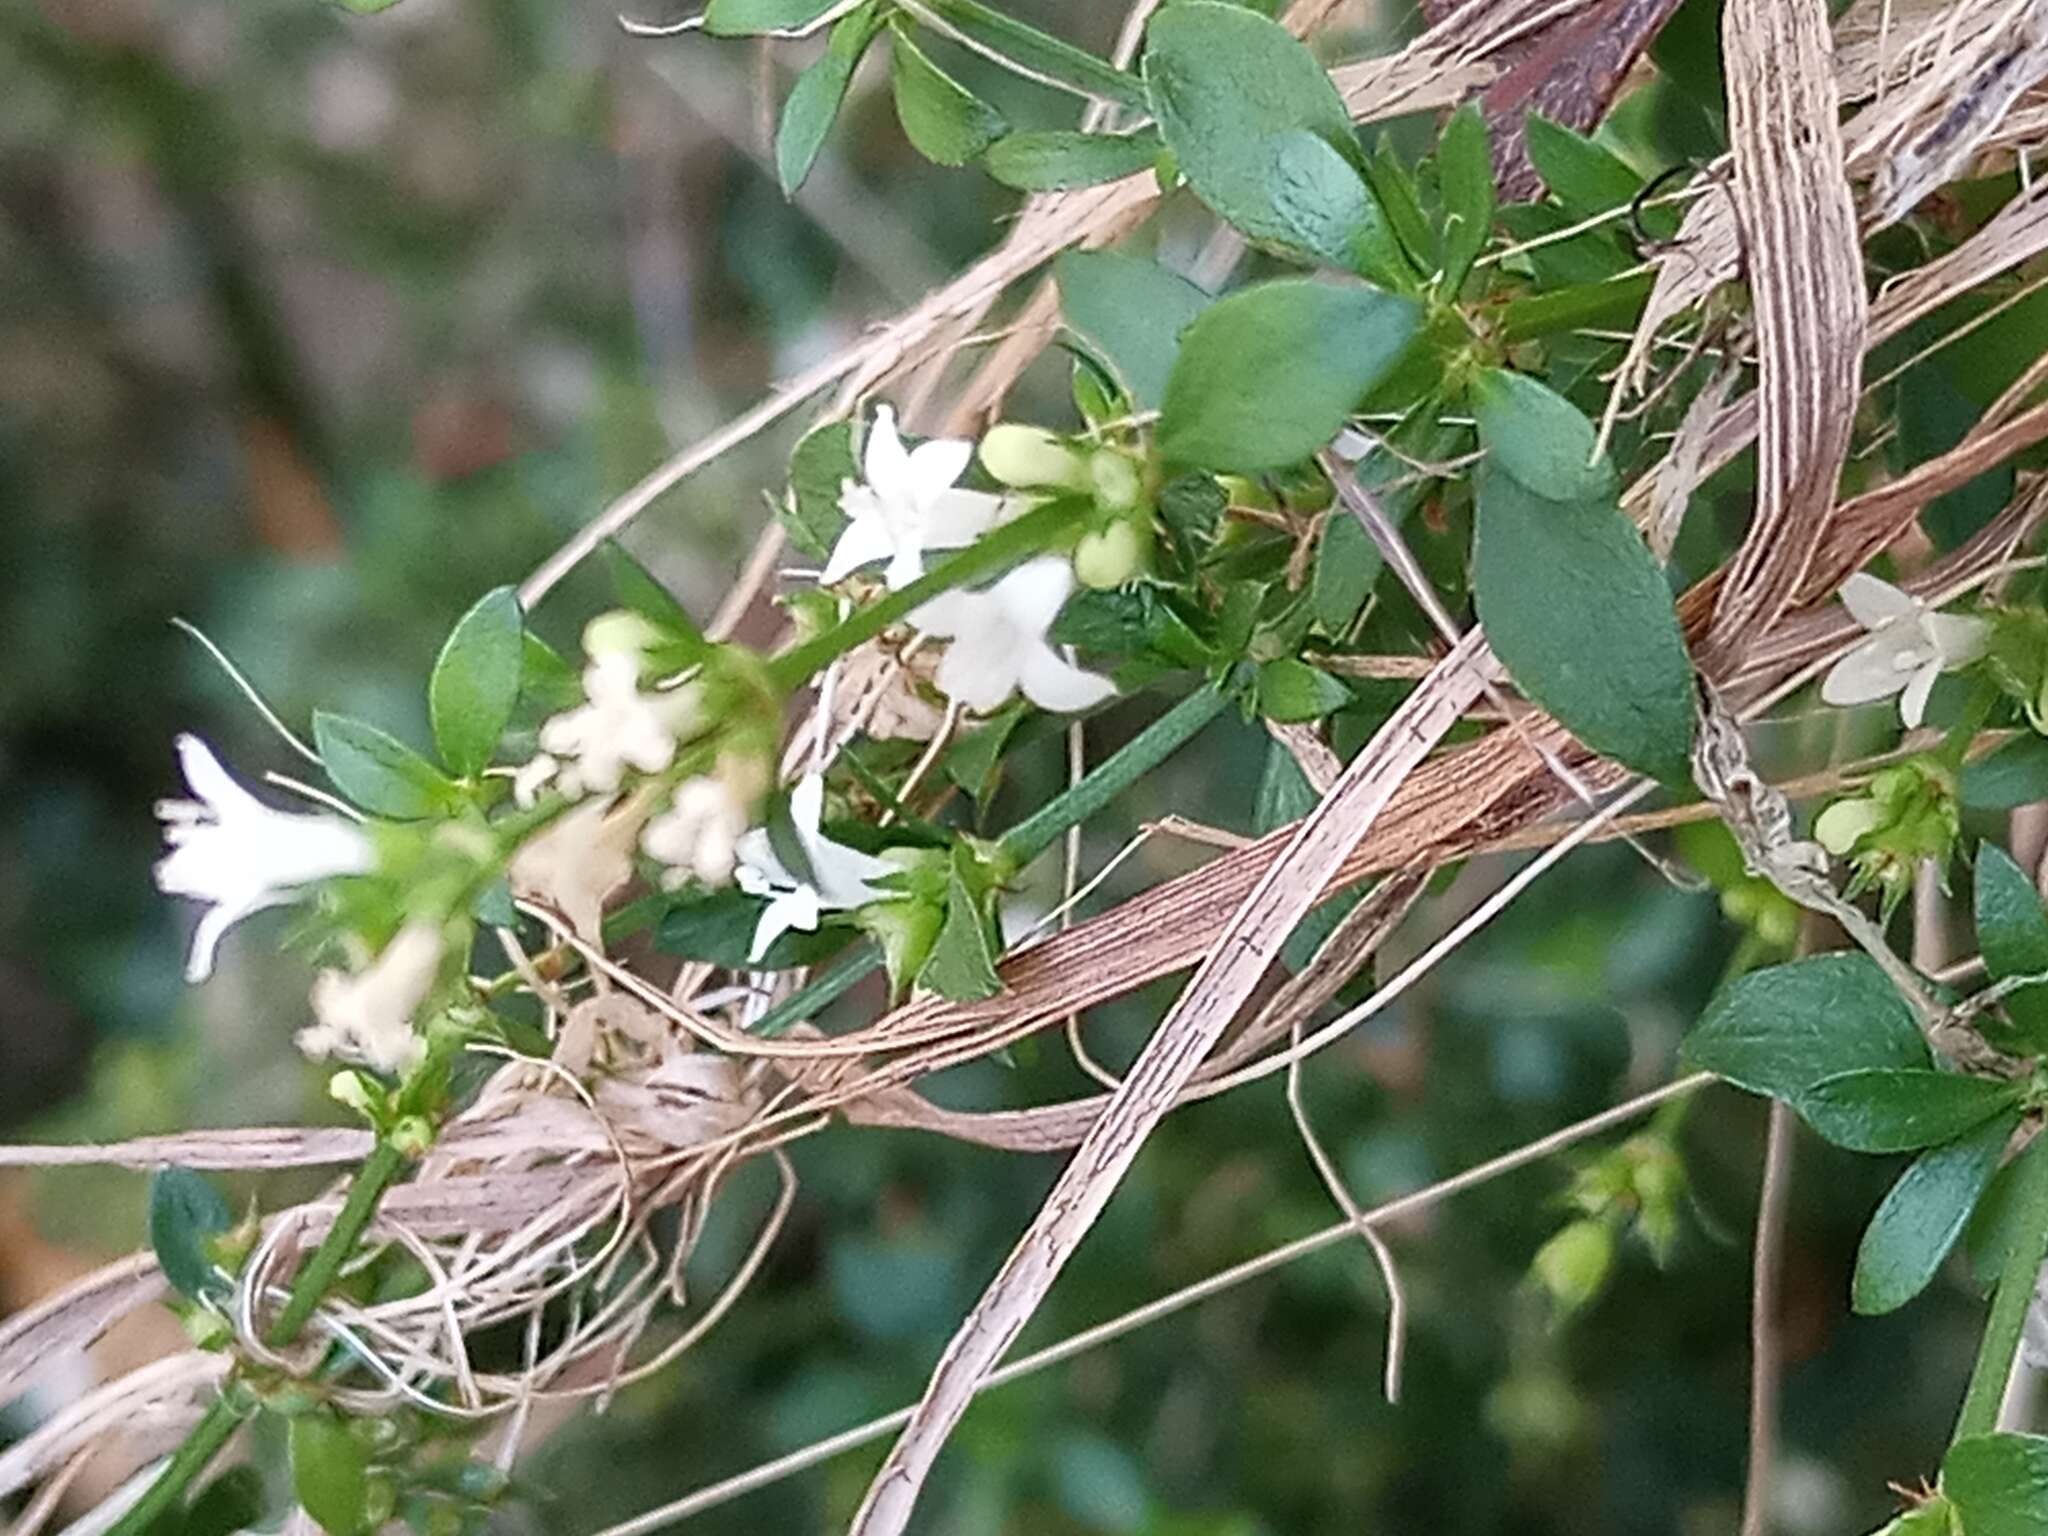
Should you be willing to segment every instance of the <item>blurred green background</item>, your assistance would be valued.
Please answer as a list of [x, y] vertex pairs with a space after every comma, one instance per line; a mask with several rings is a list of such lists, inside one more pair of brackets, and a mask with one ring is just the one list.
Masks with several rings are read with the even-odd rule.
[[[302, 0], [0, 0], [0, 482], [7, 550], [0, 655], [0, 1107], [11, 1139], [71, 1139], [334, 1115], [289, 1037], [304, 1020], [305, 967], [275, 949], [283, 917], [250, 922], [203, 990], [179, 982], [187, 913], [152, 891], [153, 799], [175, 791], [171, 735], [196, 728], [247, 775], [299, 766], [171, 618], [204, 627], [293, 722], [326, 705], [422, 740], [420, 681], [444, 630], [481, 590], [517, 577], [656, 461], [907, 301], [997, 239], [1016, 200], [977, 173], [934, 170], [902, 143], [880, 82], [865, 78], [813, 182], [790, 207], [762, 167], [767, 116], [801, 51], [625, 37], [604, 5], [548, 0], [412, 0], [370, 19]], [[1529, 1169], [1414, 1219], [1393, 1236], [1415, 1312], [1406, 1402], [1379, 1401], [1384, 1299], [1363, 1252], [1341, 1246], [982, 1402], [944, 1461], [923, 1530], [1217, 1536], [1355, 1531], [1695, 1536], [1734, 1528], [1747, 1394], [1747, 1246], [1762, 1130], [1758, 1104], [1715, 1090], [1685, 1125], [1696, 1200], [1668, 1271], [1630, 1245], [1604, 1298], [1564, 1324], [1526, 1281], [1529, 1257], [1560, 1224], [1569, 1161]], [[804, 1194], [766, 1275], [739, 1311], [677, 1368], [547, 1438], [504, 1529], [576, 1535], [907, 1401], [1058, 1167], [903, 1133], [835, 1129], [796, 1148]], [[1411, 1190], [1659, 1081], [1735, 944], [1711, 894], [1685, 894], [1623, 849], [1582, 852], [1309, 1078], [1316, 1120], [1364, 1200]], [[1884, 1481], [1932, 1463], [1967, 1369], [1976, 1307], [1952, 1280], [1894, 1319], [1851, 1322], [1845, 1298], [1856, 1233], [1895, 1169], [1801, 1141], [1787, 1285], [1788, 1382], [1780, 1528], [1793, 1536], [1867, 1529], [1893, 1505]], [[1333, 1220], [1271, 1081], [1171, 1119], [1029, 1332], [1029, 1348]], [[0, 1306], [20, 1306], [61, 1275], [140, 1243], [140, 1179], [85, 1171], [0, 1184]], [[716, 605], [777, 486], [789, 436], [760, 440], [664, 499], [631, 543], [700, 615]], [[1168, 808], [1244, 829], [1264, 738], [1226, 722], [1091, 836], [1098, 861], [1144, 816]], [[880, 1450], [856, 1454], [697, 1520], [703, 1532], [829, 1531], [849, 1513]], [[984, 1063], [934, 1089], [953, 1104], [1031, 1103], [1086, 1086], [1054, 1040], [1010, 1069]], [[1409, 956], [1506, 874], [1496, 861], [1435, 894], [1389, 951]], [[1093, 1021], [1103, 1059], [1128, 1061], [1165, 995], [1158, 987]], [[1116, 8], [1053, 0], [1016, 8], [1080, 43], [1107, 49]], [[698, 1261], [710, 1279], [745, 1243], [761, 1191], [741, 1185]], [[952, 59], [1020, 122], [1065, 122], [1060, 102]], [[567, 647], [603, 591], [579, 578], [541, 612], [537, 627]], [[1349, 48], [1408, 23], [1399, 7], [1351, 6], [1336, 34]], [[1134, 700], [1095, 731], [1107, 747], [1157, 706]], [[236, 1186], [272, 1205], [311, 1186], [278, 1177]], [[1190, 212], [1161, 239], [1195, 248], [1204, 230]], [[1657, 157], [1655, 115], [1636, 111], [1627, 129]]]

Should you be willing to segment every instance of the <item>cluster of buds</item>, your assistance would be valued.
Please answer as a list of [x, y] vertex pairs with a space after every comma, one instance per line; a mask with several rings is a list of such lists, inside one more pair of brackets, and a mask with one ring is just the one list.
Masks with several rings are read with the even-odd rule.
[[1937, 757], [1920, 755], [1874, 774], [1862, 795], [1835, 800], [1815, 820], [1812, 836], [1831, 854], [1848, 862], [1852, 874], [1845, 893], [1852, 898], [1874, 888], [1880, 892], [1883, 911], [1888, 916], [1910, 889], [1915, 871], [1925, 862], [1944, 870], [1961, 829], [1956, 771]]

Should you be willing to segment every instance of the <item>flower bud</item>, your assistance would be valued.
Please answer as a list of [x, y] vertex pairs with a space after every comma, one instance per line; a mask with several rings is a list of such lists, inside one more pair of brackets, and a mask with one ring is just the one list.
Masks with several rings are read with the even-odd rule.
[[1114, 589], [1148, 571], [1151, 541], [1149, 526], [1122, 518], [1100, 531], [1082, 537], [1076, 546], [1073, 563], [1076, 575], [1082, 584], [1096, 590]]
[[1124, 454], [1108, 448], [1093, 453], [1088, 462], [1088, 473], [1094, 497], [1098, 505], [1106, 511], [1128, 512], [1138, 507], [1143, 496], [1143, 479], [1138, 465]]
[[1563, 1228], [1538, 1251], [1531, 1265], [1531, 1273], [1565, 1315], [1579, 1310], [1599, 1294], [1610, 1272], [1614, 1256], [1614, 1237], [1605, 1222], [1579, 1219]]
[[409, 1115], [398, 1120], [389, 1133], [390, 1144], [406, 1158], [416, 1160], [432, 1148], [435, 1140], [434, 1127], [424, 1116]]
[[1874, 799], [1864, 797], [1838, 799], [1823, 810], [1814, 822], [1813, 833], [1815, 840], [1837, 857], [1846, 856], [1857, 842], [1884, 823], [1886, 817]]
[[356, 1071], [345, 1069], [332, 1074], [328, 1084], [328, 1094], [335, 1102], [367, 1118], [373, 1117], [376, 1105], [381, 1102], [382, 1094], [364, 1075]]
[[593, 659], [605, 654], [620, 654], [632, 658], [637, 665], [648, 650], [662, 642], [664, 637], [660, 629], [641, 614], [628, 609], [614, 609], [600, 614], [590, 620], [583, 631], [582, 642], [586, 655]]
[[1007, 422], [994, 425], [982, 438], [978, 450], [982, 464], [997, 481], [1016, 488], [1045, 487], [1081, 492], [1089, 488], [1089, 466], [1080, 453], [1052, 432], [1033, 426]]

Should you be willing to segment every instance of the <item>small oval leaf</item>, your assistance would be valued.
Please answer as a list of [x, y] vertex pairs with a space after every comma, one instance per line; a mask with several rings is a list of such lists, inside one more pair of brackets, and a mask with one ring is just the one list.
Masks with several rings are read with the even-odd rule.
[[1848, 1150], [1876, 1154], [1914, 1151], [1958, 1138], [2016, 1104], [2023, 1090], [2016, 1084], [1922, 1068], [1869, 1068], [1845, 1072], [1824, 1079], [1797, 1097], [1793, 1106], [1821, 1137]]
[[2048, 1527], [2048, 1438], [2034, 1435], [1996, 1433], [1963, 1438], [1949, 1449], [1942, 1466], [1942, 1492], [1953, 1507], [1967, 1536], [2037, 1536]]
[[1533, 493], [1553, 501], [1593, 501], [1613, 496], [1619, 482], [1607, 457], [1593, 458], [1597, 432], [1592, 423], [1569, 401], [1539, 381], [1511, 370], [1491, 368], [1480, 371], [1469, 386], [1468, 397], [1490, 468], [1504, 471]]
[[[2048, 974], [2048, 914], [2033, 882], [2003, 849], [1988, 841], [1979, 844], [1975, 876], [1974, 903], [1978, 940], [1988, 973], [1996, 980]], [[1986, 1030], [2001, 1047], [2037, 1054], [2048, 1050], [2048, 983], [2019, 988], [2003, 997], [2002, 1004], [2013, 1025], [2009, 1030]]]
[[370, 814], [400, 820], [418, 819], [438, 814], [460, 800], [455, 786], [425, 758], [387, 733], [360, 720], [319, 711], [313, 717], [315, 745], [327, 773], [341, 793]]
[[347, 1425], [324, 1410], [312, 1410], [290, 1420], [289, 1445], [293, 1492], [302, 1509], [331, 1536], [358, 1536], [371, 1525], [368, 1496], [370, 1457], [368, 1447], [350, 1431]]
[[428, 684], [432, 730], [444, 763], [456, 774], [468, 778], [487, 766], [517, 702], [522, 676], [523, 617], [514, 589], [507, 585], [487, 593], [455, 625], [436, 662]]
[[1926, 1068], [1932, 1059], [1908, 1004], [1873, 961], [1858, 952], [1820, 955], [1750, 972], [1723, 988], [1683, 1045], [1688, 1064], [1713, 1072], [1748, 1092], [1791, 1101], [1827, 1077], [1862, 1068]]
[[1100, 184], [1144, 171], [1154, 164], [1162, 146], [1156, 133], [1148, 130], [1127, 134], [1084, 133], [1069, 131], [1034, 131], [1011, 133], [992, 144], [983, 157], [983, 166], [996, 181], [1022, 191], [1041, 192]]
[[191, 1299], [222, 1286], [214, 1262], [207, 1249], [207, 1241], [232, 1226], [233, 1215], [226, 1199], [212, 1182], [190, 1169], [169, 1165], [154, 1173], [148, 1187], [148, 1237], [166, 1281], [175, 1289]]
[[2009, 1110], [1956, 1140], [1925, 1152], [1903, 1173], [1877, 1209], [1861, 1240], [1852, 1286], [1852, 1305], [1859, 1314], [1874, 1315], [1893, 1311], [1924, 1291], [1964, 1230], [1979, 1199], [1999, 1165], [2000, 1157], [2020, 1119], [2017, 1110]]

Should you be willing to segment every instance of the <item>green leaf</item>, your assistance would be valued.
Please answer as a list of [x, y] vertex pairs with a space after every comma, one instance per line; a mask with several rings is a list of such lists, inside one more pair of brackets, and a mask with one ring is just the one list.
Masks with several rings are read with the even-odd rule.
[[1384, 565], [1378, 549], [1357, 519], [1339, 511], [1325, 521], [1311, 578], [1310, 599], [1316, 623], [1324, 633], [1335, 636], [1347, 628], [1361, 609]]
[[528, 630], [522, 637], [521, 658], [521, 679], [518, 709], [520, 713], [542, 715], [560, 712], [578, 705], [582, 698], [581, 683], [574, 669], [551, 646]]
[[1389, 135], [1383, 130], [1374, 151], [1362, 163], [1367, 185], [1384, 215], [1395, 239], [1398, 276], [1404, 285], [1412, 284], [1418, 275], [1435, 271], [1441, 254], [1439, 237], [1423, 211], [1416, 174], [1396, 150]]
[[1900, 1515], [1872, 1536], [1956, 1536], [1952, 1508], [1946, 1499], [1935, 1497], [1920, 1504]]
[[1143, 86], [1137, 78], [1094, 55], [976, 0], [928, 0], [927, 8], [940, 17], [971, 46], [979, 46], [1019, 73], [1053, 79], [1073, 91], [1142, 111], [1147, 103]]
[[845, 946], [849, 934], [841, 927], [825, 926], [814, 932], [791, 930], [778, 937], [759, 961], [748, 958], [764, 904], [760, 899], [729, 888], [679, 903], [664, 914], [657, 928], [656, 944], [663, 952], [732, 968], [779, 970], [814, 964], [831, 956]]
[[438, 657], [429, 681], [429, 702], [433, 733], [444, 763], [459, 776], [471, 777], [487, 765], [518, 701], [523, 665], [523, 618], [514, 589], [505, 585], [486, 594], [457, 623]]
[[979, 156], [1008, 131], [1007, 122], [997, 110], [977, 98], [937, 66], [919, 46], [909, 28], [899, 23], [892, 27], [892, 86], [898, 117], [913, 146], [928, 159], [943, 166], [961, 166]]
[[1470, 101], [1453, 114], [1445, 128], [1438, 149], [1438, 168], [1444, 215], [1444, 238], [1441, 286], [1444, 295], [1455, 297], [1490, 236], [1496, 197], [1485, 119], [1476, 101]]
[[690, 614], [659, 580], [623, 546], [612, 540], [605, 545], [606, 561], [617, 602], [651, 622], [666, 638], [681, 645], [685, 662], [694, 662], [710, 654], [711, 646]]
[[1135, 406], [1147, 410], [1160, 409], [1185, 328], [1212, 303], [1209, 295], [1183, 277], [1153, 262], [1116, 251], [1063, 253], [1054, 264], [1064, 323], [1123, 386]]
[[1085, 133], [1070, 131], [1031, 131], [1011, 133], [992, 144], [983, 157], [984, 168], [999, 183], [1031, 193], [1094, 185], [1130, 176], [1153, 165], [1162, 147], [1156, 132], [1144, 130], [1128, 134]]
[[343, 795], [372, 815], [401, 820], [418, 819], [441, 813], [459, 801], [459, 792], [440, 770], [408, 746], [374, 726], [353, 718], [316, 710], [313, 720], [315, 746], [330, 778]]
[[703, 31], [714, 36], [749, 36], [801, 28], [811, 23], [832, 7], [836, 0], [710, 0], [703, 14]]
[[1478, 472], [1473, 564], [1474, 595], [1489, 642], [1519, 688], [1595, 750], [1669, 783], [1688, 780], [1695, 713], [1693, 670], [1664, 573], [1612, 497], [1576, 502], [1549, 501], [1489, 464]]
[[[255, 1466], [244, 1464], [227, 1469], [196, 1495], [176, 1526], [176, 1536], [231, 1536], [254, 1527], [262, 1520], [264, 1485], [261, 1472]], [[157, 1527], [151, 1527], [151, 1536], [157, 1536]]]
[[1265, 663], [1259, 670], [1257, 689], [1259, 714], [1280, 723], [1302, 722], [1319, 718], [1351, 702], [1350, 692], [1340, 680], [1294, 657], [1283, 657]]
[[2020, 1117], [2016, 1109], [1992, 1118], [1963, 1137], [1923, 1153], [1899, 1178], [1877, 1209], [1861, 1240], [1852, 1286], [1852, 1303], [1858, 1314], [1873, 1315], [1890, 1312], [1916, 1297], [1928, 1284], [1964, 1230], [1979, 1199], [1999, 1165], [2000, 1157]]
[[194, 1171], [173, 1165], [153, 1173], [148, 1188], [148, 1237], [166, 1281], [181, 1294], [196, 1299], [206, 1292], [219, 1290], [223, 1287], [207, 1242], [233, 1225], [233, 1213], [226, 1199], [211, 1181]]
[[1793, 1102], [1821, 1080], [1856, 1069], [1923, 1069], [1932, 1061], [1911, 1008], [1874, 962], [1860, 952], [1820, 955], [1754, 971], [1729, 984], [1717, 995], [1683, 1047], [1686, 1061], [1752, 1093]]
[[1960, 776], [1959, 796], [1964, 809], [1983, 811], [2005, 811], [2048, 798], [2048, 739], [2028, 732], [1979, 760], [1965, 765]]
[[1529, 157], [1551, 193], [1573, 218], [1587, 218], [1629, 205], [1641, 190], [1642, 178], [1604, 146], [1533, 111], [1525, 119]]
[[839, 504], [844, 482], [861, 478], [853, 446], [853, 426], [847, 420], [823, 424], [805, 435], [792, 453], [789, 474], [789, 494], [780, 515], [792, 544], [810, 558], [822, 562], [828, 557], [849, 520]]
[[1319, 799], [1294, 756], [1281, 742], [1273, 741], [1268, 746], [1264, 766], [1254, 800], [1253, 827], [1255, 834], [1261, 835], [1305, 817], [1316, 805]]
[[882, 25], [879, 0], [872, 0], [833, 24], [825, 52], [799, 75], [784, 105], [776, 137], [775, 151], [778, 180], [785, 196], [793, 196], [807, 178], [837, 116], [856, 66]]
[[1479, 371], [1468, 388], [1468, 397], [1491, 468], [1504, 471], [1537, 495], [1556, 502], [1594, 501], [1614, 495], [1619, 481], [1607, 456], [1592, 458], [1597, 435], [1594, 425], [1565, 398], [1535, 379], [1509, 370], [1490, 368]]
[[1594, 326], [1635, 328], [1655, 281], [1651, 273], [1639, 273], [1579, 284], [1511, 300], [1499, 313], [1499, 333], [1504, 343], [1515, 344]]
[[[1979, 844], [1975, 876], [1975, 917], [1979, 944], [1989, 975], [1995, 980], [2048, 973], [2048, 914], [2034, 884], [2005, 850], [1988, 841]], [[2014, 1028], [1988, 1032], [2001, 1036], [1993, 1043], [2034, 1054], [2048, 1051], [2048, 983], [2020, 988], [2001, 999]]]
[[1148, 30], [1143, 72], [1154, 116], [1183, 176], [1207, 205], [1252, 240], [1293, 248], [1303, 246], [1299, 224], [1281, 207], [1282, 179], [1275, 172], [1282, 137], [1302, 131], [1319, 138], [1355, 167], [1361, 160], [1348, 111], [1326, 72], [1306, 46], [1276, 22], [1220, 0], [1179, 0], [1157, 13]]
[[1292, 233], [1291, 243], [1322, 263], [1367, 277], [1386, 286], [1412, 285], [1413, 275], [1400, 252], [1381, 209], [1358, 170], [1326, 138], [1302, 128], [1272, 138], [1272, 209]]
[[315, 1409], [290, 1419], [289, 1444], [293, 1494], [304, 1511], [331, 1536], [355, 1536], [370, 1529], [369, 1492], [370, 1450], [344, 1422], [325, 1410]]
[[1169, 460], [1215, 470], [1250, 472], [1281, 468], [1303, 461], [1330, 440], [1369, 390], [1389, 371], [1420, 328], [1420, 308], [1411, 300], [1364, 287], [1340, 287], [1305, 279], [1284, 279], [1244, 288], [1209, 307], [1188, 327], [1166, 389], [1159, 430], [1160, 449]]
[[1031, 711], [1028, 702], [1020, 698], [999, 710], [982, 724], [959, 737], [947, 751], [941, 765], [949, 780], [974, 800], [978, 809], [985, 809], [1001, 782], [1004, 752], [1014, 732]]
[[953, 849], [944, 923], [920, 976], [921, 983], [949, 1001], [975, 1001], [994, 996], [1002, 990], [1001, 980], [995, 969], [995, 952], [990, 939], [990, 916], [978, 887], [972, 855], [963, 847]]
[[1941, 1491], [1954, 1508], [1966, 1536], [2037, 1536], [2048, 1527], [2048, 1438], [2032, 1435], [1997, 1433], [1963, 1438], [1950, 1448], [1942, 1464]]
[[1818, 1134], [1835, 1145], [1864, 1153], [1896, 1153], [1939, 1145], [1967, 1133], [2018, 1102], [2020, 1085], [1925, 1068], [1880, 1067], [1850, 1070], [1823, 1079], [1800, 1094], [1792, 1105]]

